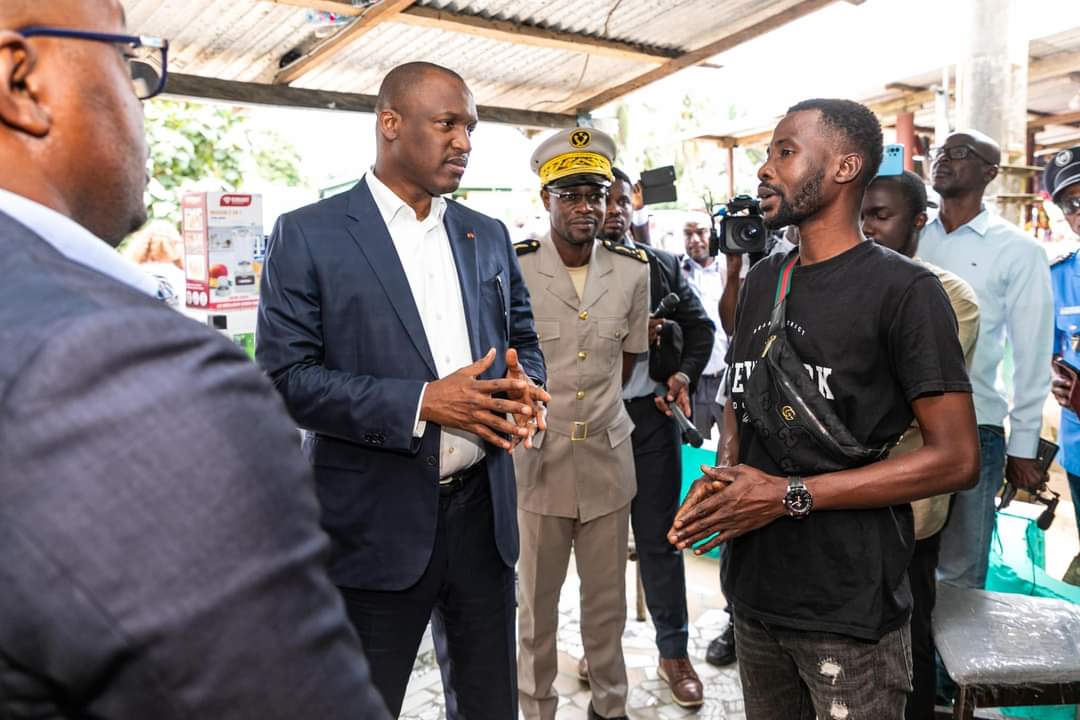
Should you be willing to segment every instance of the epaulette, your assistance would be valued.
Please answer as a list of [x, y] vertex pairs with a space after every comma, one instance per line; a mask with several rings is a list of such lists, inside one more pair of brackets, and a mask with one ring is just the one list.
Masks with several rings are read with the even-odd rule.
[[540, 247], [540, 242], [535, 239], [529, 239], [512, 244], [518, 257], [524, 255], [537, 251]]
[[1071, 259], [1076, 255], [1078, 251], [1074, 249], [1074, 251], [1063, 254], [1056, 257], [1049, 262], [1051, 267], [1064, 262]]
[[646, 264], [648, 263], [648, 257], [646, 253], [639, 248], [631, 247], [609, 239], [605, 239], [602, 244], [609, 251], [632, 258]]

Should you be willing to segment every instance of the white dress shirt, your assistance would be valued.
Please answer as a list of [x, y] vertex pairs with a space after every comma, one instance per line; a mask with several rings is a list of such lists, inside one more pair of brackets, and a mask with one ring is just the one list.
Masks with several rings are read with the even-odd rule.
[[[460, 284], [447, 231], [443, 223], [446, 201], [440, 197], [433, 198], [429, 214], [420, 221], [410, 206], [369, 171], [365, 176], [374, 201], [387, 228], [407, 278], [439, 376], [443, 378], [473, 362]], [[440, 477], [445, 478], [474, 464], [484, 457], [483, 444], [477, 435], [462, 430], [444, 427], [441, 432], [440, 453]], [[422, 437], [427, 423], [418, 418], [427, 386], [425, 385], [418, 402], [413, 436]]]
[[[725, 359], [729, 343], [729, 339], [722, 326], [719, 313], [719, 304], [725, 288], [727, 279], [726, 256], [715, 257], [708, 266], [702, 266], [688, 256], [684, 256], [681, 261], [683, 274], [698, 294], [709, 318], [713, 322], [716, 331], [713, 348], [708, 362], [703, 371], [703, 375], [710, 376], [720, 375], [726, 367]], [[744, 259], [744, 268], [749, 264]]]
[[67, 258], [152, 296], [158, 296], [159, 282], [78, 223], [50, 208], [16, 194], [0, 190], [0, 210], [20, 223], [47, 242]]
[[[918, 257], [965, 280], [977, 294], [980, 316], [980, 327], [970, 371], [977, 423], [1002, 427], [1006, 415], [1009, 419], [1008, 455], [1022, 458], [1035, 457], [1042, 420], [1042, 408], [1049, 392], [1050, 378], [1049, 369], [1053, 339], [1053, 310], [1048, 259], [1043, 249], [1018, 228], [984, 208], [967, 223], [947, 233], [939, 218], [935, 217], [924, 228], [920, 237]], [[1006, 338], [1012, 348], [1013, 362], [1011, 410], [999, 373], [1006, 347]]]

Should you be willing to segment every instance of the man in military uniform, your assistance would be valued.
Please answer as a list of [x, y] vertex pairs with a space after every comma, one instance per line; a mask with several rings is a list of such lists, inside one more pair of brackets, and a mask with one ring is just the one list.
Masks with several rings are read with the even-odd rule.
[[589, 718], [623, 718], [626, 713], [627, 680], [621, 644], [626, 612], [625, 581], [630, 505], [636, 490], [631, 434], [635, 427], [621, 400], [622, 383], [628, 378], [637, 355], [648, 351], [649, 269], [647, 258], [640, 250], [617, 243], [596, 241], [604, 221], [614, 148], [611, 138], [596, 130], [579, 128], [559, 132], [542, 143], [533, 154], [532, 165], [542, 181], [541, 198], [550, 215], [550, 232], [542, 239], [522, 242], [516, 246], [547, 365], [550, 401], [546, 432], [533, 439], [537, 452], [515, 455], [521, 540], [518, 674], [521, 711], [527, 719], [554, 720], [558, 699], [553, 684], [557, 671], [558, 600], [573, 546], [580, 583], [581, 630], [592, 690]]
[[[1059, 434], [1061, 450], [1058, 460], [1066, 470], [1077, 520], [1080, 525], [1080, 420], [1077, 415], [1077, 398], [1070, 403], [1073, 387], [1077, 380], [1075, 369], [1080, 368], [1080, 254], [1072, 252], [1051, 262], [1051, 282], [1054, 300], [1055, 329], [1054, 333], [1052, 391], [1062, 409]], [[1044, 184], [1053, 201], [1062, 210], [1073, 233], [1080, 237], [1080, 145], [1058, 153], [1045, 168]], [[1071, 562], [1063, 580], [1074, 585], [1080, 585], [1080, 553]]]

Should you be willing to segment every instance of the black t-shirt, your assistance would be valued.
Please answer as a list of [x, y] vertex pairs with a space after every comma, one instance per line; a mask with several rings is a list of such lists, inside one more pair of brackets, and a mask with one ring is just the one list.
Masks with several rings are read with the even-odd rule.
[[[863, 445], [875, 448], [897, 440], [913, 419], [911, 402], [923, 395], [947, 392], [971, 392], [952, 307], [938, 279], [925, 268], [868, 240], [824, 262], [794, 268], [786, 311], [788, 340], [841, 420]], [[726, 596], [740, 613], [767, 623], [799, 629], [838, 633], [874, 641], [903, 624], [910, 615], [911, 599], [906, 573], [914, 543], [912, 511], [907, 504], [879, 509], [813, 512], [802, 521], [785, 517], [732, 541], [725, 556], [723, 579]], [[772, 475], [785, 476], [749, 423], [743, 396], [746, 379], [762, 354], [780, 270], [790, 256], [775, 255], [758, 263], [747, 277], [739, 300], [733, 341], [728, 353], [728, 389], [738, 423], [740, 461]]]

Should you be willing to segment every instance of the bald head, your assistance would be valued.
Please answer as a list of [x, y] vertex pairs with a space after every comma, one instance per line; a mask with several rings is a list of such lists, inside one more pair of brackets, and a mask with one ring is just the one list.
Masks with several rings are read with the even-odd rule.
[[412, 98], [421, 93], [423, 87], [429, 80], [436, 79], [455, 81], [462, 87], [467, 87], [460, 75], [448, 68], [430, 62], [410, 62], [393, 68], [384, 78], [380, 86], [376, 101], [376, 113], [391, 109], [401, 112], [405, 111], [409, 106]]
[[0, 5], [0, 164], [20, 168], [20, 172], [0, 175], [0, 187], [54, 209], [114, 245], [145, 221], [146, 149], [141, 105], [136, 95], [129, 63], [114, 44], [87, 38], [58, 36], [43, 30], [27, 38], [18, 31], [30, 26], [110, 34], [126, 34], [123, 8], [117, 0], [1, 0]]
[[987, 186], [996, 178], [1001, 160], [1000, 146], [991, 137], [979, 131], [967, 129], [954, 132], [947, 136], [941, 148], [933, 156], [932, 169], [933, 187], [943, 199], [950, 203], [961, 198], [980, 200]]
[[1001, 159], [1001, 149], [997, 142], [986, 134], [974, 129], [956, 130], [947, 137], [946, 142], [954, 138], [958, 141], [967, 143], [973, 146], [981, 158], [994, 165], [1000, 165]]
[[58, 25], [64, 27], [74, 27], [80, 24], [83, 19], [97, 17], [123, 17], [123, 9], [117, 0], [4, 0], [0, 5], [0, 29], [16, 29], [33, 25]]

